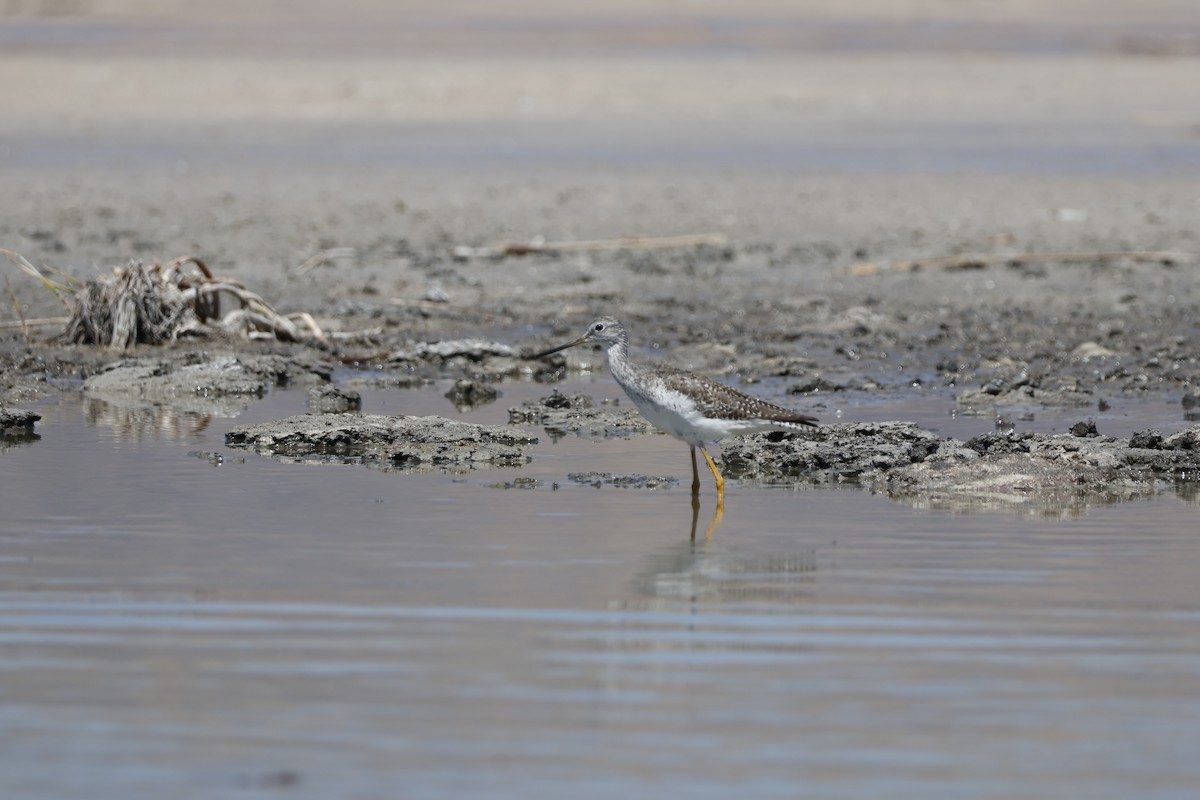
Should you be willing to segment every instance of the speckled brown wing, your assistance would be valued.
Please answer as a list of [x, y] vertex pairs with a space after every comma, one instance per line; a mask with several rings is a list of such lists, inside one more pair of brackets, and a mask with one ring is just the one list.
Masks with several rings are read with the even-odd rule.
[[817, 418], [772, 404], [702, 375], [664, 366], [659, 368], [659, 376], [667, 387], [688, 395], [696, 404], [697, 409], [707, 417], [735, 420], [766, 420], [774, 422], [813, 426], [817, 425]]

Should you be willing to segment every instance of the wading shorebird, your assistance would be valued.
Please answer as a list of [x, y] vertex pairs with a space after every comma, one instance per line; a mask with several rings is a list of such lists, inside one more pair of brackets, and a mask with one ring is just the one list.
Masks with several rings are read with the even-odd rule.
[[578, 345], [593, 343], [604, 347], [608, 365], [613, 377], [651, 424], [689, 445], [693, 472], [692, 495], [698, 498], [700, 483], [695, 450], [701, 451], [715, 479], [719, 508], [723, 506], [725, 480], [705, 447], [706, 442], [716, 441], [735, 435], [774, 430], [795, 430], [817, 425], [817, 418], [766, 402], [703, 375], [661, 364], [643, 364], [630, 360], [628, 353], [628, 334], [621, 322], [605, 315], [592, 321], [583, 336], [570, 342], [532, 356], [538, 359]]

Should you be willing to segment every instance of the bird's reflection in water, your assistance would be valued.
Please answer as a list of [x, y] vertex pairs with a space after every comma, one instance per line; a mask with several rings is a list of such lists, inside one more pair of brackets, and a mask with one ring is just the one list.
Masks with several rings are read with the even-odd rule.
[[[723, 498], [719, 498], [712, 519], [709, 523], [704, 535], [704, 541], [708, 541], [712, 539], [713, 535], [723, 518], [724, 512], [724, 505]], [[698, 495], [693, 494], [691, 498], [691, 506], [692, 512], [690, 534], [690, 541], [695, 543], [700, 509], [700, 500]]]
[[812, 596], [817, 569], [815, 550], [808, 548], [782, 553], [749, 552], [712, 543], [687, 541], [678, 543], [651, 555], [635, 579], [638, 593], [644, 596], [674, 600], [713, 602], [794, 603], [808, 600]]

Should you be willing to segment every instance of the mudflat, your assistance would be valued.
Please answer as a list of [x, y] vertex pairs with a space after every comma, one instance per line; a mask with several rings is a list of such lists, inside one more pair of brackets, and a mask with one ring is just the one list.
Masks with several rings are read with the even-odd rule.
[[[1200, 240], [1200, 15], [1193, 2], [648, 2], [166, 3], [29, 0], [0, 9], [0, 243], [6, 287], [0, 310], [0, 631], [11, 743], [0, 782], [12, 796], [549, 796], [795, 796], [800, 785], [822, 796], [1189, 796], [1196, 783], [1196, 502], [1200, 460]], [[731, 482], [725, 520], [688, 504], [686, 447], [651, 432], [586, 348], [532, 360], [602, 313], [623, 318], [637, 358], [665, 360], [821, 418], [819, 430], [727, 441], [720, 462]], [[283, 338], [201, 320], [173, 342], [119, 349], [64, 340], [68, 309], [17, 257], [57, 284], [106, 279], [132, 261], [166, 263], [191, 255], [295, 322]]]

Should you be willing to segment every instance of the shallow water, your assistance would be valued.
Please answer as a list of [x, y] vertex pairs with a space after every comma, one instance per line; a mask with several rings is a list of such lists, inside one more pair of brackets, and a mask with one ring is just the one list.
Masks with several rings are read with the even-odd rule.
[[[494, 797], [963, 796], [1194, 797], [1200, 774], [1193, 750], [1200, 739], [1200, 513], [1175, 496], [1091, 509], [1081, 517], [928, 512], [853, 488], [730, 486], [725, 518], [710, 541], [689, 542], [692, 513], [686, 486], [655, 491], [574, 485], [564, 478], [574, 470], [688, 476], [686, 451], [664, 436], [605, 441], [543, 438], [526, 469], [409, 476], [352, 466], [286, 464], [223, 447], [230, 418], [136, 414], [71, 401], [41, 408], [40, 441], [0, 451], [4, 511], [0, 539], [0, 795], [7, 797]], [[952, 415], [948, 404], [899, 398], [887, 404], [829, 403], [825, 419], [911, 418], [958, 438], [987, 430], [990, 420]], [[457, 415], [437, 391], [364, 393], [368, 412]], [[1103, 434], [1170, 424], [1179, 409], [1129, 404], [1096, 418]], [[238, 424], [304, 412], [304, 394], [280, 391], [240, 414]], [[505, 384], [501, 401], [461, 417], [502, 423], [506, 407], [547, 388]], [[1087, 413], [1073, 412], [1022, 424], [1062, 429]], [[542, 480], [535, 489], [493, 488], [519, 476]], [[585, 389], [600, 398], [616, 388], [603, 379]], [[713, 513], [706, 485], [699, 526]]]

